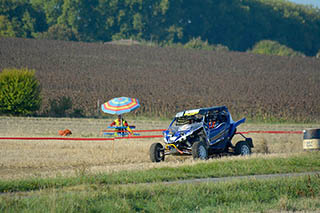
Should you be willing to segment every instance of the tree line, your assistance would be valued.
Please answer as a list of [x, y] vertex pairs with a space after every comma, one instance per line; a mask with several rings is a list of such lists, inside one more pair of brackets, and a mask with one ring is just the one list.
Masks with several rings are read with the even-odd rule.
[[199, 38], [211, 45], [222, 45], [231, 50], [244, 51], [252, 49], [257, 42], [264, 40], [271, 40], [309, 56], [315, 56], [320, 50], [320, 10], [309, 6], [296, 5], [285, 0], [223, 0], [105, 0], [0, 0], [0, 36], [79, 41], [94, 42], [103, 42], [122, 39], [132, 39], [142, 41], [154, 42], [161, 45], [179, 44], [185, 44], [194, 39]]

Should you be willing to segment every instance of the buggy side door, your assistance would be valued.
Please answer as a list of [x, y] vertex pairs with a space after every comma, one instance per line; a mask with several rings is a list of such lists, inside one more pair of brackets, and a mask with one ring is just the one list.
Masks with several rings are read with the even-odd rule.
[[[230, 126], [230, 122], [228, 122], [228, 118], [224, 112], [224, 111], [220, 112], [219, 112], [214, 116], [212, 118], [208, 117], [208, 124], [207, 122], [209, 137], [210, 145], [216, 144], [220, 142], [225, 141], [225, 139], [228, 135], [228, 133]], [[221, 145], [223, 146], [223, 142]], [[213, 124], [214, 122], [214, 126]]]

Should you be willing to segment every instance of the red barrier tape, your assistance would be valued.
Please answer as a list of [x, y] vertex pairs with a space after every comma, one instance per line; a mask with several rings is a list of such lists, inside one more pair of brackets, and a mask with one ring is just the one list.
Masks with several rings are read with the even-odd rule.
[[[156, 129], [152, 130], [132, 130], [132, 132], [161, 132], [167, 130], [165, 129]], [[121, 130], [123, 131], [117, 130], [102, 130], [102, 132], [130, 132], [127, 130]]]
[[0, 137], [0, 140], [66, 140], [83, 141], [101, 141], [110, 140], [114, 140], [114, 138], [71, 138], [53, 137]]
[[164, 136], [162, 135], [151, 135], [147, 136], [135, 136], [121, 137], [117, 137], [114, 139], [137, 139], [140, 138], [138, 139], [143, 138], [159, 138]]
[[133, 130], [133, 132], [162, 132], [166, 130], [167, 129], [156, 129], [152, 130]]
[[69, 138], [51, 137], [0, 137], [0, 140], [65, 140], [82, 141], [102, 141], [120, 139], [129, 139], [148, 138], [159, 138], [164, 136], [162, 135], [150, 135], [148, 136], [133, 136], [123, 137], [105, 138]]
[[[239, 133], [243, 134], [258, 133], [275, 134], [300, 134], [304, 133], [301, 131], [247, 131], [245, 132], [236, 132]], [[167, 130], [165, 129], [157, 129], [153, 130], [134, 130], [131, 132], [161, 132]], [[127, 132], [129, 131], [125, 131], [109, 130], [104, 130], [101, 132]]]
[[245, 132], [236, 132], [238, 133], [245, 134], [256, 133], [260, 134], [258, 133], [274, 134], [300, 134], [304, 133], [301, 131], [247, 131]]
[[[104, 138], [75, 138], [69, 137], [71, 138], [65, 137], [0, 137], [0, 140], [56, 140], [85, 141], [103, 141], [119, 139], [133, 139], [152, 138], [160, 138], [164, 136], [162, 135], [148, 135], [146, 136], [132, 136], [124, 137]], [[259, 134], [261, 133], [272, 134], [301, 134], [304, 132], [300, 131], [247, 131], [245, 132], [238, 132], [236, 133], [245, 134], [255, 133]], [[159, 130], [138, 130], [134, 132], [136, 132], [141, 131], [139, 132], [144, 132], [153, 131], [151, 132], [158, 131], [165, 131], [161, 129], [157, 129]]]

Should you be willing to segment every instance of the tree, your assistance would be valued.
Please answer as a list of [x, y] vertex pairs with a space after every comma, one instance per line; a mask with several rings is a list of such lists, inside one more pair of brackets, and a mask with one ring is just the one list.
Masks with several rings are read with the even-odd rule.
[[39, 33], [38, 32], [37, 38], [43, 39], [56, 40], [76, 41], [80, 40], [79, 39], [79, 36], [77, 31], [64, 25], [60, 24], [57, 24], [50, 27], [47, 32]]
[[13, 29], [13, 27], [11, 23], [6, 16], [1, 15], [0, 18], [0, 37], [15, 37], [15, 33]]
[[65, 38], [69, 41], [70, 37], [62, 34], [77, 33], [77, 38], [82, 41], [108, 41], [112, 39], [130, 39], [152, 41], [162, 44], [187, 43], [194, 38], [200, 37], [210, 45], [220, 44], [226, 46], [231, 50], [244, 51], [250, 49], [258, 42], [262, 40], [269, 40], [276, 41], [294, 50], [301, 52], [309, 56], [315, 56], [320, 48], [320, 10], [315, 8], [307, 7], [290, 3], [286, 0], [223, 0], [109, 0], [11, 0], [0, 0], [0, 15], [8, 18], [1, 23], [2, 34], [8, 36], [13, 34], [18, 37], [35, 37], [44, 32], [46, 36], [52, 32], [60, 32], [59, 38]]
[[101, 21], [101, 15], [98, 13], [97, 8], [99, 4], [99, 0], [85, 1], [87, 0], [65, 0], [62, 6], [62, 12], [61, 16], [59, 16], [58, 20], [58, 24], [61, 24], [73, 29], [79, 33], [80, 40], [85, 41], [93, 41], [97, 40], [97, 35], [100, 29], [99, 24]]
[[35, 32], [40, 32], [47, 29], [47, 25], [43, 11], [33, 8], [29, 1], [30, 0], [18, 0], [20, 1], [14, 0], [15, 1], [9, 0], [0, 0], [0, 15], [6, 16], [9, 21], [10, 22], [16, 37], [27, 37], [31, 38]]
[[64, 0], [30, 0], [31, 4], [36, 8], [37, 8], [42, 11], [43, 11], [46, 17], [46, 21], [49, 26], [51, 26], [57, 24], [59, 16], [61, 16], [62, 12], [62, 6], [64, 2]]
[[0, 113], [4, 114], [19, 115], [25, 115], [30, 114], [36, 111], [40, 108], [41, 102], [41, 98], [40, 94], [41, 90], [40, 85], [38, 81], [35, 76], [35, 70], [30, 70], [26, 68], [22, 69], [17, 69], [14, 68], [10, 69], [3, 69], [0, 75]]

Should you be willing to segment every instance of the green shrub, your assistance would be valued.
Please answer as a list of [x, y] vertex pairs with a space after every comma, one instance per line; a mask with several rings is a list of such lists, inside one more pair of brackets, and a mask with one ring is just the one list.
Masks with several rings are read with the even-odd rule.
[[209, 45], [208, 41], [202, 41], [200, 37], [196, 38], [194, 38], [192, 39], [184, 45], [185, 48], [194, 49], [200, 49], [209, 50], [213, 50], [213, 48]]
[[70, 117], [81, 118], [81, 117], [85, 117], [83, 110], [78, 108], [75, 108], [71, 114], [70, 113]]
[[40, 108], [41, 102], [41, 98], [40, 94], [41, 90], [39, 81], [35, 78], [35, 70], [30, 70], [26, 68], [19, 69], [13, 68], [11, 69], [3, 69], [0, 75], [0, 114], [19, 115], [25, 115], [30, 114], [36, 111]]
[[70, 97], [62, 96], [57, 99], [49, 100], [50, 109], [49, 110], [49, 115], [51, 116], [60, 117], [64, 117], [67, 115], [66, 112], [68, 110], [72, 108], [72, 101]]
[[191, 49], [211, 50], [214, 51], [229, 51], [228, 47], [224, 46], [220, 44], [216, 45], [211, 45], [207, 42], [209, 41], [202, 41], [200, 37], [196, 38], [194, 38], [192, 39], [184, 45], [184, 48]]
[[257, 43], [256, 43], [251, 52], [258, 54], [270, 55], [287, 56], [304, 56], [302, 53], [295, 51], [292, 49], [284, 45], [282, 45], [278, 42], [269, 40], [263, 40]]

